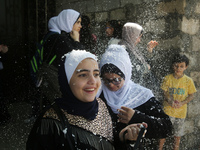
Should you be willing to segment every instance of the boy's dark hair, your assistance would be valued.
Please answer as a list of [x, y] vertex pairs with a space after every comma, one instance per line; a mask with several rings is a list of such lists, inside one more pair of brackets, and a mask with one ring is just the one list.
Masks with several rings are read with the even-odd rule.
[[111, 20], [107, 22], [107, 25], [112, 26], [110, 27], [114, 28], [113, 36], [114, 38], [118, 38], [121, 39], [122, 37], [122, 30], [123, 26], [119, 20]]
[[180, 63], [185, 62], [186, 66], [190, 65], [189, 64], [189, 60], [187, 56], [183, 54], [176, 54], [173, 59], [172, 64], [172, 65], [176, 63]]

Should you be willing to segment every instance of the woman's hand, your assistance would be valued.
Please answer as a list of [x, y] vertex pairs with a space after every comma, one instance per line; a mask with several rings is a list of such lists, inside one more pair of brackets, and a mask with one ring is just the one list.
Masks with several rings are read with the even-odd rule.
[[79, 39], [80, 35], [78, 31], [72, 30], [70, 33], [71, 38], [75, 41], [79, 41], [77, 42], [81, 41]]
[[118, 115], [119, 119], [117, 120], [122, 123], [128, 124], [131, 119], [133, 116], [135, 112], [136, 111], [132, 109], [124, 106], [122, 106], [121, 109], [118, 109], [119, 114]]
[[158, 44], [158, 42], [154, 41], [150, 41], [147, 45], [147, 49], [151, 54], [153, 52], [153, 48], [155, 48]]
[[[139, 133], [141, 124], [146, 128], [147, 128], [147, 124], [145, 123], [139, 123], [137, 124], [131, 124], [127, 126], [123, 129], [120, 131], [119, 136], [120, 140], [122, 141], [126, 140], [124, 141], [128, 140], [132, 141], [136, 141]], [[124, 134], [125, 132], [125, 136]]]

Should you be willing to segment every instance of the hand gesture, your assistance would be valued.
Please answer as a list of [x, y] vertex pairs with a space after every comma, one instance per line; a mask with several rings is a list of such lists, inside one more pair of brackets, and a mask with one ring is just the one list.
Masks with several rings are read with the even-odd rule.
[[151, 41], [147, 44], [147, 48], [150, 53], [154, 52], [153, 51], [153, 48], [157, 46], [158, 44], [159, 43], [155, 41]]
[[117, 120], [122, 123], [128, 124], [131, 119], [133, 116], [135, 112], [136, 111], [132, 109], [124, 106], [122, 106], [121, 109], [118, 109], [119, 114], [118, 115], [119, 119]]
[[78, 31], [72, 30], [70, 33], [71, 38], [75, 41], [78, 41], [79, 43], [79, 37], [80, 35]]
[[176, 100], [174, 102], [174, 108], [179, 108], [183, 105], [182, 104], [180, 101]]
[[131, 124], [127, 126], [123, 129], [120, 131], [119, 136], [120, 140], [122, 141], [127, 140], [136, 141], [139, 133], [141, 124], [146, 128], [147, 128], [147, 124], [145, 123], [140, 123], [136, 124]]

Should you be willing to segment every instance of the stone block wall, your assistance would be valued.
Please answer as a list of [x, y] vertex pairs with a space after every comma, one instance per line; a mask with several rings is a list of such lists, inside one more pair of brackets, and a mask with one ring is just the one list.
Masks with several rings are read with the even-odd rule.
[[[142, 41], [142, 46], [146, 46], [146, 43], [151, 40], [155, 40], [159, 42], [159, 46], [155, 50], [152, 70], [156, 73], [157, 78], [161, 81], [163, 77], [171, 71], [170, 67], [171, 59], [175, 53], [184, 53], [190, 58], [190, 64], [186, 72], [186, 74], [193, 78], [197, 89], [199, 92], [200, 85], [200, 21], [200, 0], [80, 0], [56, 0], [56, 11], [57, 15], [61, 10], [71, 8], [87, 15], [90, 17], [93, 31], [98, 37], [99, 41], [99, 52], [101, 53], [106, 49], [105, 30], [105, 21], [114, 19], [121, 20], [122, 23], [129, 22], [136, 22], [143, 26], [145, 33], [145, 37]], [[189, 103], [188, 108], [188, 113], [184, 128], [185, 136], [182, 137], [181, 149], [194, 149], [197, 147], [200, 140], [200, 102], [199, 104], [200, 94], [197, 92], [194, 100]]]

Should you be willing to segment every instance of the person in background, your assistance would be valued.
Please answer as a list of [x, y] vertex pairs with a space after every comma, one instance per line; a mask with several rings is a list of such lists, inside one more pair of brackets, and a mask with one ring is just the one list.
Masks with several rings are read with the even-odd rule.
[[[165, 77], [162, 84], [161, 89], [163, 90], [164, 94], [164, 102], [163, 104], [165, 113], [170, 116], [171, 122], [173, 123], [174, 131], [174, 145], [173, 150], [178, 150], [180, 144], [181, 136], [183, 136], [183, 127], [184, 121], [186, 117], [187, 111], [187, 104], [194, 98], [194, 94], [196, 91], [196, 89], [193, 81], [192, 78], [191, 78], [184, 74], [185, 70], [187, 69], [189, 64], [189, 60], [186, 56], [181, 54], [176, 54], [178, 55], [175, 55], [172, 61], [173, 73], [166, 76]], [[159, 149], [160, 150], [162, 150], [165, 142], [165, 138], [160, 140]]]
[[[122, 46], [113, 44], [109, 46], [105, 53], [102, 56], [100, 63], [100, 69], [102, 80], [102, 88], [98, 92], [97, 96], [100, 95], [100, 98], [107, 104], [114, 123], [114, 126], [118, 132], [123, 128], [130, 124], [140, 122], [144, 122], [148, 124], [147, 130], [143, 144], [140, 145], [140, 149], [148, 149], [157, 148], [157, 142], [159, 138], [164, 138], [171, 134], [172, 125], [169, 117], [165, 114], [159, 101], [157, 101], [154, 95], [151, 90], [139, 85], [139, 84], [134, 83], [131, 79], [132, 66], [131, 61], [127, 52]], [[118, 149], [122, 149], [119, 143]]]
[[[55, 17], [52, 18], [54, 19], [50, 19], [48, 26], [49, 26], [49, 30], [55, 32], [59, 33], [59, 35], [56, 41], [54, 46], [55, 50], [54, 51], [56, 55], [56, 62], [55, 60], [56, 66], [57, 66], [60, 61], [61, 56], [62, 56], [73, 49], [83, 49], [84, 47], [80, 42], [80, 32], [82, 27], [81, 22], [81, 14], [78, 12], [72, 9], [67, 9], [62, 11]], [[48, 48], [52, 46], [49, 45], [51, 44], [56, 40], [52, 36], [53, 40], [49, 39], [44, 46], [44, 47]]]
[[113, 44], [118, 44], [122, 37], [122, 28], [123, 26], [120, 21], [116, 20], [111, 20], [107, 22], [106, 25], [106, 36], [111, 38], [109, 40], [108, 42], [108, 45]]
[[82, 27], [80, 33], [80, 42], [83, 46], [84, 45], [85, 48], [89, 50], [93, 53], [95, 54], [96, 52], [95, 47], [97, 43], [97, 36], [95, 34], [91, 33], [91, 24], [90, 19], [89, 17], [85, 15], [81, 15], [81, 21], [82, 19], [81, 23]]
[[[84, 150], [88, 149], [103, 150], [103, 149], [114, 150], [113, 141], [113, 130], [112, 121], [107, 108], [104, 102], [100, 98], [96, 98], [96, 94], [101, 84], [99, 67], [98, 66], [97, 59], [95, 55], [91, 53], [84, 50], [73, 50], [65, 55], [62, 59], [59, 68], [58, 74], [60, 89], [62, 93], [61, 98], [55, 99], [55, 103], [45, 110], [36, 121], [31, 131], [26, 144], [26, 150], [46, 150], [79, 149]], [[139, 130], [138, 124], [132, 124], [122, 130], [119, 134], [120, 139], [123, 140], [123, 134], [125, 139], [126, 140], [136, 140]], [[143, 123], [144, 126], [147, 127], [147, 125]], [[124, 134], [125, 130], [128, 132]], [[65, 127], [63, 130], [63, 126]]]
[[[158, 81], [157, 79], [151, 71], [150, 61], [151, 59], [151, 55], [145, 56], [141, 48], [137, 47], [137, 44], [141, 42], [142, 35], [144, 34], [143, 28], [139, 24], [130, 22], [128, 22], [123, 26], [122, 33], [122, 40], [118, 43], [121, 45], [123, 45], [129, 54], [133, 66], [132, 71], [132, 79], [134, 82], [139, 84], [152, 90], [153, 90], [154, 93], [158, 91], [160, 86]], [[150, 41], [147, 45], [147, 49], [148, 53], [152, 54], [153, 50], [158, 44], [156, 41]]]
[[6, 122], [10, 120], [11, 117], [8, 111], [8, 108], [7, 108], [5, 99], [4, 94], [4, 89], [5, 91], [3, 84], [3, 63], [5, 60], [5, 53], [9, 52], [8, 51], [8, 47], [5, 45], [1, 43], [0, 44], [0, 125], [2, 125], [6, 123]]
[[[43, 48], [44, 46], [43, 59], [43, 63], [38, 72], [38, 76], [42, 76], [37, 80], [39, 80], [35, 86], [36, 87], [35, 91], [36, 91], [35, 99], [34, 97], [31, 101], [32, 107], [32, 112], [30, 115], [30, 117], [25, 120], [25, 123], [29, 123], [35, 121], [39, 112], [42, 108], [40, 108], [49, 103], [50, 103], [57, 97], [59, 97], [60, 93], [58, 86], [57, 74], [57, 70], [61, 58], [65, 53], [69, 52], [73, 49], [83, 49], [84, 47], [80, 42], [80, 31], [82, 27], [81, 24], [81, 17], [80, 13], [72, 9], [66, 9], [62, 11], [58, 14], [58, 16], [51, 17], [48, 23], [48, 26], [49, 32], [45, 35], [49, 37], [48, 38], [45, 42]], [[42, 104], [43, 102], [48, 103], [46, 104]]]

